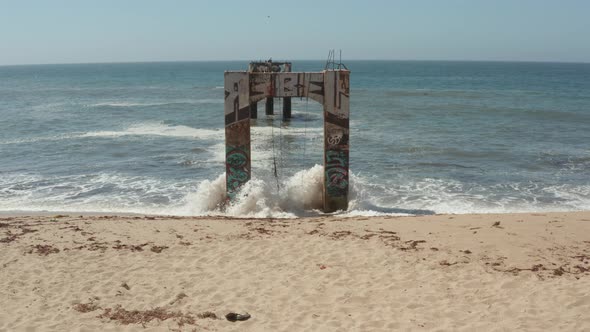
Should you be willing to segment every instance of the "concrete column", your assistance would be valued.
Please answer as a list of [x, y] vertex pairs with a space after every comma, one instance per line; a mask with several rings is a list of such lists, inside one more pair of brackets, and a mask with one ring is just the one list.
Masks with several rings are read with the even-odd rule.
[[265, 111], [266, 109], [266, 115], [273, 115], [274, 113], [274, 101], [273, 97], [267, 97], [266, 100], [266, 106]]
[[290, 119], [291, 117], [291, 97], [284, 97], [283, 100], [283, 119]]
[[347, 70], [325, 70], [324, 75], [324, 174], [323, 199], [324, 212], [333, 212], [339, 210], [348, 210], [349, 164], [349, 76], [350, 72]]
[[250, 118], [249, 87], [249, 74], [246, 72], [225, 72], [224, 79], [225, 98], [224, 105], [225, 121], [226, 159], [226, 191], [228, 199], [233, 199], [240, 188], [243, 185], [251, 178], [251, 155], [250, 132]]
[[254, 103], [250, 103], [250, 115], [251, 119], [257, 119], [257, 102], [252, 102]]

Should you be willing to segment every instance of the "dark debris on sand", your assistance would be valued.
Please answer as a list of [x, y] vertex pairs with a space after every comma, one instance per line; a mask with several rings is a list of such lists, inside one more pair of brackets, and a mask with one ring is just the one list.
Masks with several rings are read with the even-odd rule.
[[426, 243], [426, 241], [424, 240], [411, 240], [404, 243], [410, 244], [406, 247], [400, 247], [399, 249], [403, 251], [412, 250], [418, 250], [417, 246], [421, 243]]
[[116, 307], [103, 309], [103, 312], [97, 317], [114, 321], [122, 325], [136, 324], [140, 324], [145, 327], [145, 324], [149, 323], [154, 320], [163, 321], [170, 319], [174, 320], [178, 325], [180, 327], [184, 325], [196, 325], [196, 317], [187, 313], [183, 313], [179, 311], [169, 311], [164, 308], [160, 307], [148, 310], [127, 310], [119, 306]]
[[[14, 233], [8, 229], [5, 233], [6, 237], [4, 238], [0, 238], [0, 243], [10, 243], [27, 234], [36, 232], [39, 230], [27, 228], [22, 225], [21, 225], [16, 227], [16, 228], [20, 229], [21, 233]], [[12, 225], [8, 224], [4, 224], [3, 228], [9, 227]]]
[[546, 277], [552, 278], [565, 276], [568, 275], [574, 276], [577, 280], [578, 279], [583, 276], [588, 276], [586, 274], [590, 272], [590, 268], [580, 265], [571, 266], [570, 264], [566, 264], [559, 266], [555, 268], [551, 267], [547, 267], [542, 264], [536, 264], [531, 266], [530, 268], [522, 267], [502, 268], [502, 263], [497, 262], [492, 264], [491, 265], [493, 270], [499, 272], [510, 273], [514, 275], [518, 275], [524, 271], [529, 271], [535, 273], [538, 277], [542, 279]]
[[168, 248], [168, 246], [152, 246], [150, 250], [155, 253], [161, 253], [163, 250]]
[[205, 312], [197, 314], [197, 317], [201, 319], [221, 319], [214, 313], [209, 311], [205, 311]]
[[79, 312], [84, 313], [91, 312], [100, 309], [100, 308], [97, 304], [93, 302], [88, 302], [90, 303], [79, 303], [75, 305], [74, 305], [73, 309]]
[[143, 247], [147, 246], [150, 243], [142, 243], [144, 244], [134, 245], [122, 244], [118, 244], [112, 247], [113, 249], [122, 250], [129, 250], [133, 252], [136, 252], [143, 251]]
[[[171, 320], [177, 324], [180, 329], [185, 325], [196, 325], [196, 319], [221, 319], [214, 312], [206, 311], [195, 315], [191, 313], [184, 313], [180, 311], [175, 311], [162, 307], [158, 307], [147, 310], [127, 310], [120, 305], [110, 308], [111, 307], [104, 308], [93, 301], [98, 299], [98, 297], [94, 297], [87, 303], [78, 303], [73, 306], [74, 310], [81, 313], [87, 313], [102, 309], [102, 313], [95, 317], [102, 319], [106, 319], [122, 325], [140, 324], [145, 328], [147, 324], [153, 321], [162, 321]], [[185, 293], [179, 293], [173, 303], [187, 296]], [[123, 282], [122, 287], [129, 289], [127, 284]]]
[[36, 244], [38, 245], [32, 246], [32, 248], [28, 251], [26, 252], [29, 254], [36, 253], [41, 256], [46, 256], [50, 254], [59, 253], [60, 251], [59, 249], [54, 247], [50, 245], [46, 245]]

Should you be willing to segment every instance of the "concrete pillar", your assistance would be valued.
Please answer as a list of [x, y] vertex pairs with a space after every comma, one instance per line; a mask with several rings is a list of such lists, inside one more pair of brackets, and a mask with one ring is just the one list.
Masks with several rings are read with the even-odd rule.
[[251, 119], [257, 119], [257, 102], [252, 102], [254, 103], [250, 103], [250, 115]]
[[349, 164], [349, 76], [350, 72], [347, 70], [326, 70], [324, 75], [324, 177], [323, 198], [324, 212], [333, 212], [339, 210], [348, 210]]
[[272, 73], [225, 72], [225, 104], [226, 172], [226, 188], [228, 199], [234, 198], [239, 189], [251, 178], [250, 118], [256, 118], [256, 103], [250, 103], [250, 96], [254, 100], [266, 99], [266, 114], [273, 115], [273, 97], [284, 98], [283, 114], [285, 118], [291, 117], [291, 97], [306, 97], [317, 101], [323, 105], [324, 113], [324, 163], [323, 186], [323, 211], [330, 212], [348, 209], [349, 176], [349, 82], [350, 72], [346, 70], [326, 70], [320, 73]]
[[274, 113], [274, 101], [273, 97], [267, 97], [266, 100], [266, 106], [265, 111], [266, 109], [266, 115], [273, 115]]
[[291, 97], [284, 97], [283, 100], [283, 119], [290, 119], [291, 117]]
[[246, 72], [225, 72], [224, 79], [225, 98], [224, 105], [225, 120], [226, 162], [226, 190], [228, 199], [234, 198], [240, 187], [246, 183], [251, 177], [251, 155], [250, 132], [250, 115], [249, 88], [249, 74]]

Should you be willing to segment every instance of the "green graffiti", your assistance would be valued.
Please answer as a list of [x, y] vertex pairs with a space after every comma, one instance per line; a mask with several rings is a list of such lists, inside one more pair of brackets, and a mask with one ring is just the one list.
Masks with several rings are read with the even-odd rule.
[[249, 158], [246, 148], [242, 146], [240, 147], [226, 147], [226, 175], [227, 191], [230, 196], [234, 193], [244, 184], [250, 179]]
[[325, 173], [326, 188], [328, 195], [332, 197], [342, 197], [347, 195], [348, 187], [348, 156], [347, 151], [333, 150], [328, 150], [326, 153], [326, 175]]

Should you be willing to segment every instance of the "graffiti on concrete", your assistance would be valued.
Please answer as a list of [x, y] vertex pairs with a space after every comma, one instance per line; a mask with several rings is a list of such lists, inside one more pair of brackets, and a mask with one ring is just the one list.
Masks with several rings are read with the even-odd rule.
[[326, 145], [328, 149], [333, 149], [340, 150], [344, 148], [347, 148], [348, 144], [348, 130], [342, 127], [326, 121], [325, 130], [325, 135]]
[[226, 149], [226, 168], [227, 186], [227, 190], [230, 195], [235, 193], [238, 189], [250, 179], [250, 170], [249, 166], [250, 160], [246, 146], [234, 147], [227, 146]]
[[329, 145], [336, 145], [340, 144], [341, 141], [343, 136], [343, 131], [341, 130], [331, 130], [330, 132], [329, 130], [327, 137], [327, 141]]
[[324, 211], [329, 212], [347, 209], [348, 202], [349, 170], [349, 142], [350, 72], [346, 70], [325, 70], [321, 72], [291, 72], [290, 63], [276, 62], [268, 61], [250, 63], [249, 71], [229, 71], [224, 74], [225, 100], [224, 104], [226, 149], [226, 187], [229, 198], [234, 198], [237, 191], [251, 178], [250, 105], [267, 98], [286, 98], [283, 106], [294, 97], [302, 97], [314, 100], [323, 105], [324, 115]]
[[226, 72], [225, 75], [224, 92], [225, 104], [224, 108], [225, 118], [225, 125], [228, 126], [238, 121], [250, 118], [250, 111], [248, 99], [248, 76], [246, 73], [234, 72]]
[[333, 197], [342, 197], [347, 195], [348, 183], [348, 151], [342, 150], [328, 150], [326, 153], [326, 163], [325, 172], [326, 190], [329, 195]]

